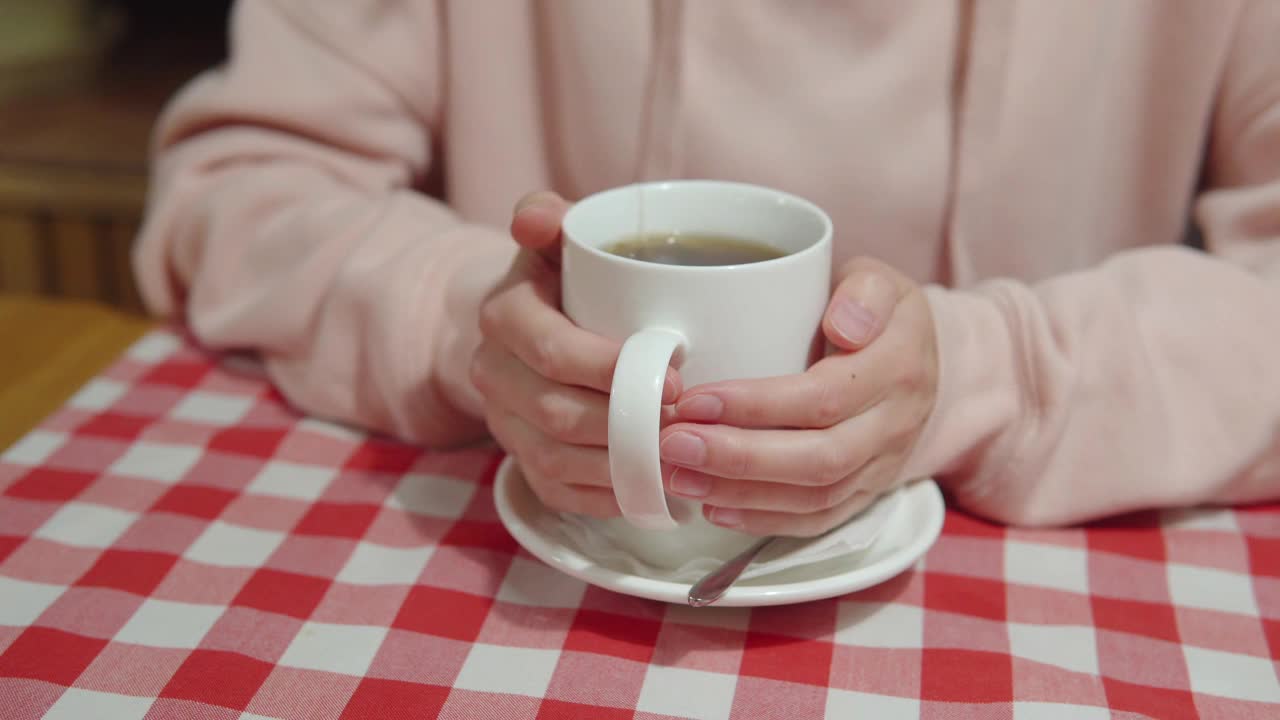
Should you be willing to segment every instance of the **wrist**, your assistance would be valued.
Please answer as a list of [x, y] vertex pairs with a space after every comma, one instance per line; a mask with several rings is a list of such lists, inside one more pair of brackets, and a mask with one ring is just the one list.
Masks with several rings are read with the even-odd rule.
[[465, 257], [459, 258], [448, 279], [444, 292], [443, 306], [446, 322], [434, 346], [434, 383], [442, 400], [461, 417], [478, 418], [483, 417], [483, 398], [470, 381], [470, 366], [472, 358], [482, 339], [479, 327], [480, 307], [505, 274], [519, 248], [500, 231], [472, 227], [487, 237], [476, 239], [465, 248]]
[[1002, 432], [1020, 413], [1018, 386], [1021, 375], [998, 292], [965, 292], [930, 286], [924, 289], [934, 320], [938, 359], [938, 379], [934, 406], [905, 468], [906, 477], [933, 477], [961, 495], [982, 494], [981, 483], [1005, 463], [1000, 459], [1009, 455], [1008, 434]]

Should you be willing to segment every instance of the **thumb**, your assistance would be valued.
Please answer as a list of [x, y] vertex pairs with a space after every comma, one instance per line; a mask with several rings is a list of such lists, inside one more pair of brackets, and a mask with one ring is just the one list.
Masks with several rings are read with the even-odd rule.
[[840, 281], [828, 305], [822, 324], [824, 334], [832, 344], [846, 350], [859, 350], [873, 342], [886, 327], [902, 294], [899, 290], [899, 273], [888, 265], [870, 258], [860, 257], [852, 260], [842, 268]]
[[558, 266], [559, 258], [561, 221], [571, 204], [552, 191], [539, 191], [524, 196], [517, 204], [513, 212], [510, 231], [513, 238], [521, 247], [537, 252]]

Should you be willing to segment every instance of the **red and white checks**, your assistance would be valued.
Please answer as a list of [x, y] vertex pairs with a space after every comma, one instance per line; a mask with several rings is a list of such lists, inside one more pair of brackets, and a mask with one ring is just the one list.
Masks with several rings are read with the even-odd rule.
[[0, 716], [8, 719], [455, 718], [1010, 718], [1280, 718], [1280, 506], [1136, 515], [1075, 530], [1006, 530], [951, 512], [940, 540], [916, 568], [876, 588], [827, 601], [756, 610], [667, 606], [590, 587], [546, 567], [518, 547], [497, 520], [489, 487], [500, 456], [490, 447], [434, 454], [295, 416], [266, 382], [220, 369], [176, 335], [157, 331], [0, 457]]

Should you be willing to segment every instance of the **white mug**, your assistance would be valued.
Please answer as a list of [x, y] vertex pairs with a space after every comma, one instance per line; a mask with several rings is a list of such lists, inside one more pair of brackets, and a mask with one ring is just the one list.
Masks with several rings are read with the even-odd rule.
[[[720, 380], [768, 377], [803, 372], [810, 363], [830, 291], [832, 226], [829, 217], [813, 203], [781, 191], [739, 183], [691, 180], [630, 185], [594, 194], [576, 203], [563, 219], [562, 301], [565, 314], [583, 329], [624, 342], [613, 379], [609, 404], [608, 437], [611, 481], [626, 523], [614, 526], [616, 539], [647, 561], [671, 567], [698, 555], [725, 556], [741, 548], [750, 538], [712, 526], [703, 519], [697, 503], [667, 497], [662, 484], [658, 446], [662, 395], [668, 363], [678, 369], [685, 388]], [[766, 244], [786, 253], [775, 259], [739, 265], [679, 266], [638, 260], [606, 252], [604, 248], [636, 232], [641, 221], [645, 232], [729, 236]]]

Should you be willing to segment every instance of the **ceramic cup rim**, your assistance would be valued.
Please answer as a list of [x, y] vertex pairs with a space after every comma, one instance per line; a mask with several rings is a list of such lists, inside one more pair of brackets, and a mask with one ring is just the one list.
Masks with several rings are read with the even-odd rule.
[[[766, 186], [732, 181], [692, 179], [636, 183], [612, 188], [591, 194], [574, 203], [562, 220], [562, 233], [564, 242], [584, 251], [598, 259], [640, 272], [654, 272], [699, 275], [717, 275], [736, 272], [746, 267], [765, 272], [804, 262], [812, 255], [822, 253], [832, 242], [833, 226], [829, 215], [813, 202], [794, 194]], [[584, 221], [581, 217], [595, 204], [614, 201], [623, 193], [635, 193], [637, 189], [667, 192], [735, 191], [750, 196], [757, 196], [763, 201], [796, 207], [817, 219], [819, 231], [804, 247], [776, 258], [748, 263], [713, 265], [684, 265], [661, 263], [636, 259], [610, 253], [599, 246], [582, 240], [586, 229], [578, 227]]]

